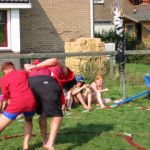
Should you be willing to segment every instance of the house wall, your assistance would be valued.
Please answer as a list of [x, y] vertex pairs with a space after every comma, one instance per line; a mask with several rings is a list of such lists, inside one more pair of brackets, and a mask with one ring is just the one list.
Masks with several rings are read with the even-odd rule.
[[150, 48], [150, 22], [148, 23], [142, 23], [142, 40], [145, 45], [146, 43], [146, 47]]
[[90, 18], [90, 0], [60, 0], [31, 0], [32, 6], [32, 8], [28, 10], [21, 10], [20, 14], [21, 18], [21, 51], [22, 53], [33, 52], [57, 52], [64, 51], [64, 41], [67, 41], [75, 39], [81, 37], [90, 37], [91, 33]]
[[94, 20], [97, 21], [112, 21], [112, 17], [113, 17], [111, 10], [112, 10], [111, 6], [112, 4], [112, 0], [104, 0], [104, 4], [99, 4], [95, 3], [94, 6]]
[[95, 3], [94, 6], [94, 32], [101, 32], [103, 30], [107, 30], [107, 31], [114, 28], [113, 23], [112, 25], [113, 18], [112, 11], [111, 13], [112, 7], [111, 9], [112, 1], [110, 0], [104, 0], [104, 3], [103, 4]]

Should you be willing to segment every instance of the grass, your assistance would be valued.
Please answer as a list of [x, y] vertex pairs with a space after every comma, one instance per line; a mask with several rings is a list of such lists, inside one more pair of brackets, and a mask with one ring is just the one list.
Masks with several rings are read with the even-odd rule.
[[0, 72], [0, 77], [4, 76], [3, 75], [1, 71]]
[[[90, 112], [82, 113], [83, 109], [81, 106], [72, 109], [72, 115], [65, 115], [56, 141], [56, 150], [134, 150], [135, 148], [128, 144], [126, 140], [122, 136], [118, 136], [118, 134], [129, 133], [133, 135], [133, 140], [140, 145], [148, 150], [150, 150], [150, 144], [149, 140], [150, 134], [150, 111], [146, 111], [136, 108], [140, 106], [150, 106], [150, 100], [144, 97], [142, 97], [129, 103], [115, 108], [109, 109], [95, 109], [97, 106], [93, 105], [94, 110]], [[147, 89], [143, 80], [143, 76], [150, 71], [150, 67], [145, 65], [139, 67], [137, 64], [129, 65], [127, 63], [126, 68], [128, 75], [126, 89], [127, 93], [127, 97], [132, 96]], [[114, 99], [120, 98], [122, 95], [121, 85], [120, 87], [120, 81], [108, 79], [105, 83], [110, 90], [105, 95], [105, 97], [110, 97]], [[0, 148], [4, 150], [9, 150], [13, 149], [18, 150], [22, 149], [22, 143], [23, 137], [19, 138], [13, 138], [6, 140], [0, 140]], [[37, 135], [31, 139], [30, 150], [42, 150], [42, 146], [40, 134], [39, 129], [37, 122], [37, 117], [34, 120], [34, 133]], [[22, 134], [23, 128], [23, 122], [16, 121], [3, 132], [0, 137], [7, 135]], [[132, 73], [136, 73], [136, 78], [132, 78]]]

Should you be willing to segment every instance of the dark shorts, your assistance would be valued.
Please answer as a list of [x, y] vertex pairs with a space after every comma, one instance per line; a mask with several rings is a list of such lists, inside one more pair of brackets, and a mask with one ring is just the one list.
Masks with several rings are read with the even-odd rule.
[[57, 81], [53, 78], [49, 76], [41, 75], [39, 76], [35, 76], [29, 77], [29, 82], [31, 89], [33, 92], [37, 102], [37, 108], [36, 113], [45, 117], [62, 117], [63, 115], [61, 107], [61, 98], [62, 90]]

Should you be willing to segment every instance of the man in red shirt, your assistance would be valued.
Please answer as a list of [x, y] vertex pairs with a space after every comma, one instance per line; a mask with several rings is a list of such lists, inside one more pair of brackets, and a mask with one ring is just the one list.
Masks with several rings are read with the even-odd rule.
[[28, 149], [29, 147], [28, 145], [32, 130], [32, 116], [34, 115], [36, 108], [36, 102], [32, 92], [30, 88], [29, 87], [28, 80], [28, 76], [26, 72], [22, 70], [16, 70], [14, 64], [11, 62], [6, 62], [2, 64], [1, 69], [4, 75], [1, 80], [1, 88], [4, 100], [7, 101], [9, 100], [9, 102], [6, 108], [2, 114], [0, 116], [0, 133], [6, 127], [14, 120], [15, 120], [17, 116], [23, 113], [25, 117], [25, 123], [24, 134], [25, 134], [24, 138], [23, 149]]

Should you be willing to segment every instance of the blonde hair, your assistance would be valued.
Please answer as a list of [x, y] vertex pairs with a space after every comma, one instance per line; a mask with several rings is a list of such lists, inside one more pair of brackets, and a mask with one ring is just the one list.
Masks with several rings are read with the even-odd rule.
[[95, 81], [96, 80], [102, 79], [104, 78], [100, 75], [96, 75]]

